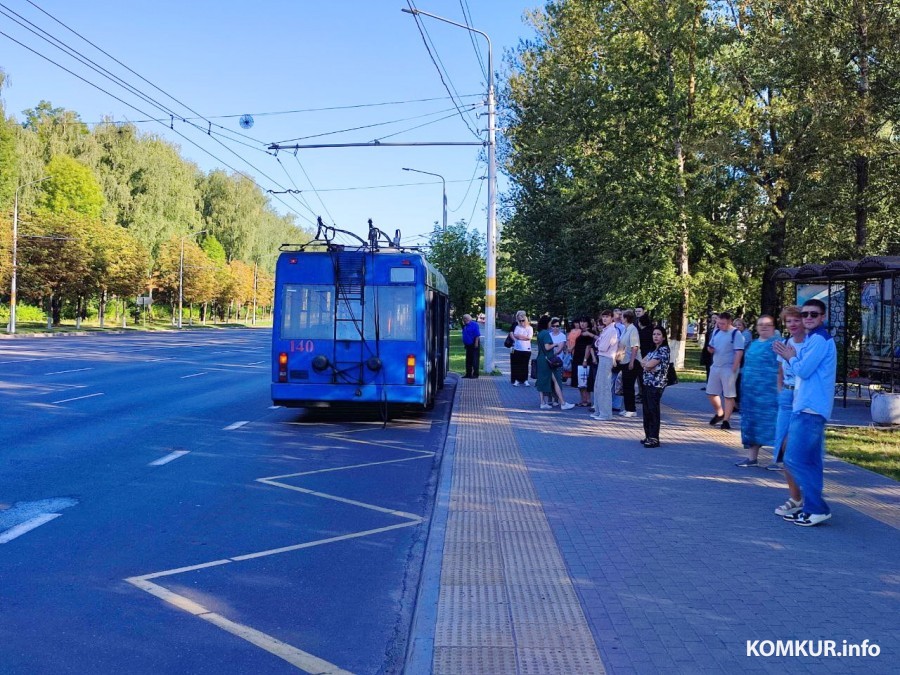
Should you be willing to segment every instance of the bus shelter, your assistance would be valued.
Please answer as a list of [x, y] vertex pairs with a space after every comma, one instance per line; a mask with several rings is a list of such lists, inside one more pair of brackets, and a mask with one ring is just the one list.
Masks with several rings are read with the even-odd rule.
[[813, 297], [822, 300], [828, 308], [828, 328], [835, 340], [838, 350], [837, 382], [846, 408], [848, 388], [856, 387], [859, 396], [865, 388], [870, 394], [876, 389], [888, 392], [900, 392], [900, 256], [869, 256], [858, 261], [838, 260], [823, 264], [807, 264], [800, 267], [785, 267], [776, 271], [774, 278], [779, 285], [781, 305], [802, 304]]

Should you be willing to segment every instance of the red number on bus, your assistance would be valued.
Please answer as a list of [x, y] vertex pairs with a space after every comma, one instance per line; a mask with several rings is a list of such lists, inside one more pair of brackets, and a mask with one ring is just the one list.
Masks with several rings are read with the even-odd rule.
[[315, 352], [314, 342], [311, 340], [291, 340], [291, 352]]

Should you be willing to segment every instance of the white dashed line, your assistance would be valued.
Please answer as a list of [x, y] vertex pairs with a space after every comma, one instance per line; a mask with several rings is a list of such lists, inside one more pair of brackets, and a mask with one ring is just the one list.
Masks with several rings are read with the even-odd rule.
[[53, 375], [85, 371], [93, 369], [92, 367], [88, 367], [84, 368], [66, 370], [45, 373], [45, 375]]
[[8, 530], [0, 534], [0, 544], [5, 544], [22, 535], [44, 524], [53, 520], [63, 514], [55, 513], [50, 513], [35, 517]]
[[199, 372], [201, 373], [190, 374], [192, 375], [181, 376], [180, 380], [181, 379], [184, 379], [191, 378], [208, 374], [208, 372]]
[[104, 393], [96, 393], [93, 394], [72, 398], [51, 402], [51, 404], [59, 404], [73, 401], [95, 397], [104, 395]]
[[279, 409], [283, 407], [278, 405], [272, 405], [274, 406], [269, 406], [269, 408], [267, 409], [274, 410]]
[[223, 430], [234, 430], [239, 428], [247, 424], [249, 424], [249, 421], [240, 421], [232, 424], [223, 428]]
[[174, 451], [167, 455], [148, 464], [148, 466], [160, 466], [168, 463], [185, 455], [190, 451], [180, 450], [178, 451]]

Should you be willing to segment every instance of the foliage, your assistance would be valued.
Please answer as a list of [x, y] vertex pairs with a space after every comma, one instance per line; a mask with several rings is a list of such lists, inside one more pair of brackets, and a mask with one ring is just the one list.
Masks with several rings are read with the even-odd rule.
[[435, 227], [430, 237], [427, 258], [444, 276], [448, 285], [451, 310], [457, 318], [463, 314], [469, 313], [474, 316], [484, 310], [484, 281], [485, 277], [484, 240], [482, 235], [475, 229], [470, 230], [463, 219], [445, 229]]
[[512, 185], [506, 199], [499, 277], [513, 286], [499, 292], [499, 310], [537, 309], [563, 315], [638, 302], [677, 324], [710, 308], [773, 309], [775, 268], [790, 264], [884, 253], [900, 240], [900, 138], [895, 130], [900, 108], [900, 5], [869, 0], [842, 3], [835, 0], [636, 0], [626, 3], [598, 3], [587, 0], [554, 0], [532, 16], [536, 34], [509, 57], [509, 75], [501, 94], [502, 125], [506, 130], [501, 156]]
[[104, 200], [99, 184], [89, 168], [70, 157], [63, 155], [57, 155], [50, 160], [46, 167], [46, 173], [50, 178], [41, 185], [42, 193], [41, 206], [49, 211], [60, 214], [71, 211], [93, 218], [99, 218], [103, 208]]

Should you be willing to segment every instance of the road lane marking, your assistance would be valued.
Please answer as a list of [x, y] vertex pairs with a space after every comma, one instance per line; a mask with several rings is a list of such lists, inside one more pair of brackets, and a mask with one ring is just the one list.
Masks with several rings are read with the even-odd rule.
[[252, 362], [246, 365], [251, 366], [257, 365], [263, 363], [264, 363], [264, 361], [258, 361], [256, 362]]
[[62, 515], [58, 513], [50, 513], [37, 516], [6, 531], [0, 534], [0, 544], [5, 544], [30, 531], [40, 526], [49, 522]]
[[91, 367], [85, 367], [87, 368], [82, 368], [66, 370], [57, 371], [46, 373], [44, 375], [52, 375], [68, 373], [79, 372], [85, 371], [94, 369]]
[[212, 612], [196, 602], [149, 581], [142, 577], [133, 577], [126, 581], [172, 605], [212, 624], [286, 661], [304, 672], [326, 675], [353, 675], [348, 671], [344, 670], [335, 665], [283, 642], [269, 635], [245, 625], [232, 621], [217, 613]]
[[168, 463], [185, 455], [189, 453], [189, 451], [183, 450], [173, 451], [173, 452], [148, 464], [148, 466], [160, 466]]
[[208, 372], [199, 372], [201, 373], [190, 374], [192, 375], [181, 376], [180, 380], [181, 379], [184, 379], [196, 377], [201, 376], [208, 374]]
[[283, 407], [278, 405], [272, 405], [274, 406], [269, 406], [269, 408], [267, 409], [274, 410], [279, 409]]
[[39, 360], [35, 358], [31, 358], [29, 359], [19, 359], [7, 361], [0, 361], [0, 364], [11, 364], [25, 362], [30, 362]]
[[[172, 576], [197, 570], [251, 560], [369, 536], [418, 525], [424, 522], [424, 518], [414, 514], [366, 503], [279, 482], [279, 479], [296, 478], [328, 471], [350, 470], [370, 466], [433, 458], [435, 453], [422, 450], [410, 450], [418, 456], [398, 459], [281, 475], [255, 479], [261, 483], [402, 518], [403, 522], [388, 526], [365, 530], [307, 542], [235, 556], [229, 558], [127, 578], [127, 582], [179, 609], [208, 622], [284, 660], [299, 669], [308, 673], [338, 675], [351, 675], [337, 666], [255, 629], [235, 622], [207, 609], [193, 600], [148, 580]], [[223, 429], [229, 430], [238, 428], [250, 422], [241, 420]], [[340, 434], [321, 434], [334, 437]]]
[[245, 425], [249, 424], [249, 421], [239, 421], [225, 427], [222, 429], [228, 431], [237, 429]]
[[83, 396], [72, 398], [51, 402], [51, 404], [59, 404], [73, 401], [95, 397], [105, 395], [101, 392]]

